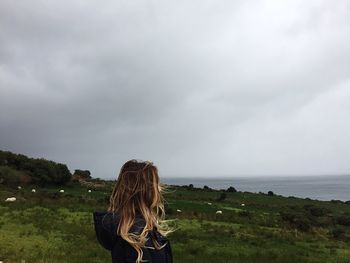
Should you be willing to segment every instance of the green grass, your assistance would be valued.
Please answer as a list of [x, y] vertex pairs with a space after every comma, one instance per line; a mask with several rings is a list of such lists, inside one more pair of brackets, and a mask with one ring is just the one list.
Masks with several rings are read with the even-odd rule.
[[[172, 245], [175, 262], [237, 262], [241, 263], [260, 262], [277, 262], [290, 263], [294, 262], [341, 263], [350, 262], [350, 226], [337, 224], [337, 217], [350, 215], [350, 205], [339, 202], [324, 202], [314, 200], [238, 192], [228, 194], [225, 200], [217, 201], [222, 192], [181, 187], [174, 187], [166, 196], [167, 219], [174, 219], [173, 226], [177, 230], [169, 236]], [[0, 185], [0, 260], [7, 262], [48, 262], [52, 263], [61, 262], [111, 262], [111, 255], [98, 244], [94, 232], [92, 214], [93, 210], [106, 210], [108, 203], [108, 199], [112, 185], [108, 185], [103, 189], [88, 193], [86, 188], [75, 184], [63, 187], [25, 187], [21, 190], [15, 189]], [[301, 226], [282, 218], [281, 213], [288, 211], [302, 216]], [[325, 210], [318, 216], [310, 214], [310, 207]], [[17, 196], [17, 201], [13, 203], [3, 202], [9, 196]], [[218, 215], [214, 213], [218, 210], [222, 210], [224, 214]], [[309, 228], [303, 231], [303, 224], [307, 224]], [[58, 193], [59, 189], [64, 189], [66, 193]], [[332, 234], [336, 228], [340, 235]], [[36, 193], [31, 192], [31, 188], [36, 188]], [[181, 214], [175, 211], [181, 209]]]

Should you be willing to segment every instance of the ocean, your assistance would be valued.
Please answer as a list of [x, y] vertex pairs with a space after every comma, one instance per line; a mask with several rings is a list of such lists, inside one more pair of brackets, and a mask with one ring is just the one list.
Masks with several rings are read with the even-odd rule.
[[268, 191], [272, 191], [276, 194], [288, 197], [291, 196], [321, 200], [325, 201], [334, 200], [339, 200], [346, 201], [350, 200], [350, 175], [344, 175], [342, 176], [336, 175], [334, 176], [313, 176], [277, 177], [247, 177], [219, 178], [200, 178], [196, 177], [176, 178], [162, 178], [160, 182], [171, 185], [187, 185], [192, 184], [196, 187], [203, 188], [204, 184], [213, 189], [226, 189], [230, 186], [233, 186], [237, 191], [260, 192], [268, 193]]

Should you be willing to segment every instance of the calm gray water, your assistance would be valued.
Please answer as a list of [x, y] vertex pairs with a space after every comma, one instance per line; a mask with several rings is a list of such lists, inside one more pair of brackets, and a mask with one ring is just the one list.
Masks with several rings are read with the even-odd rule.
[[350, 175], [346, 176], [321, 176], [287, 177], [273, 177], [239, 178], [189, 178], [162, 178], [162, 183], [176, 185], [187, 185], [192, 184], [196, 187], [203, 188], [204, 184], [213, 189], [226, 189], [230, 186], [235, 187], [237, 191], [260, 192], [264, 192], [266, 193], [271, 190], [276, 194], [284, 196], [291, 196], [323, 200], [340, 200], [345, 201], [350, 200]]

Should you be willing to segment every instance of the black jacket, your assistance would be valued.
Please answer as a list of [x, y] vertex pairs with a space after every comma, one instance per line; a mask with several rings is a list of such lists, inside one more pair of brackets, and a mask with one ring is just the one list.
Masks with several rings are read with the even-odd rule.
[[[137, 258], [137, 252], [131, 245], [120, 236], [115, 234], [119, 220], [119, 215], [103, 211], [104, 212], [95, 211], [93, 215], [96, 235], [99, 242], [105, 249], [111, 251], [112, 259], [112, 263], [122, 263], [129, 262], [135, 263]], [[172, 252], [169, 240], [158, 232], [154, 230], [149, 233], [149, 238], [145, 245], [147, 247], [143, 248], [143, 261], [153, 263], [173, 263]], [[129, 232], [139, 233], [143, 230], [145, 223], [143, 218], [138, 214], [135, 219], [135, 223]], [[157, 240], [159, 244], [164, 245], [162, 244], [168, 243], [165, 247], [160, 250], [158, 250], [154, 247], [151, 236]]]

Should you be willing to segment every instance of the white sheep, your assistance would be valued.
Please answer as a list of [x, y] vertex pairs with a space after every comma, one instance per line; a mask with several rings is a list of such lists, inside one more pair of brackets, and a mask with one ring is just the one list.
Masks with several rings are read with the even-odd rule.
[[179, 213], [183, 212], [179, 209], [175, 210]]
[[212, 203], [210, 202], [206, 203], [209, 205], [212, 205]]
[[220, 210], [216, 211], [216, 214], [220, 214], [224, 213]]
[[10, 197], [5, 200], [7, 202], [12, 202], [16, 201], [16, 197]]
[[32, 189], [32, 192], [35, 193], [36, 191], [36, 189]]
[[87, 191], [90, 193], [93, 191], [89, 190]]
[[63, 193], [64, 193], [64, 190], [62, 189], [58, 192]]
[[243, 203], [240, 205], [243, 207], [246, 205]]

